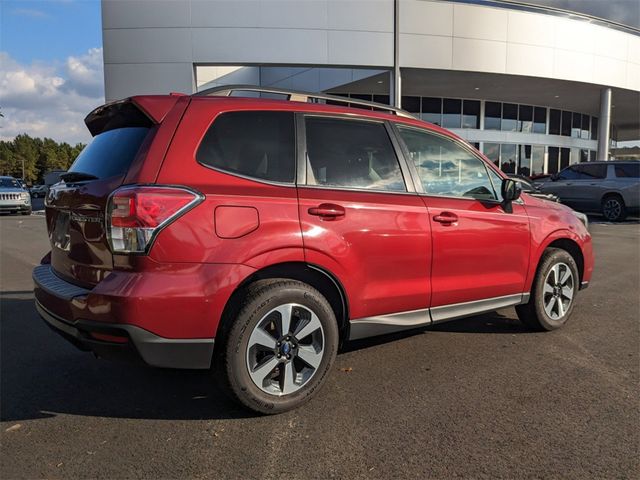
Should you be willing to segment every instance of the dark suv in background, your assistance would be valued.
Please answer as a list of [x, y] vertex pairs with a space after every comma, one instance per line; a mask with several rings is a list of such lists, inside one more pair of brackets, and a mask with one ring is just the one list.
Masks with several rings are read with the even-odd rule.
[[557, 195], [563, 203], [577, 210], [592, 213], [602, 213], [608, 221], [622, 221], [630, 214], [637, 214], [640, 204], [640, 161], [614, 161], [612, 162], [592, 162], [573, 165], [564, 169], [539, 186], [541, 192]]

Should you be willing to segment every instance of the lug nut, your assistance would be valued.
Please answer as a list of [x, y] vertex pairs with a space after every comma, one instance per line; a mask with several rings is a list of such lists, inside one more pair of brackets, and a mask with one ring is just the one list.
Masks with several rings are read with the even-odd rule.
[[291, 355], [287, 355], [287, 357], [286, 357], [288, 360], [291, 359]]
[[281, 358], [281, 354], [277, 354], [277, 358]]

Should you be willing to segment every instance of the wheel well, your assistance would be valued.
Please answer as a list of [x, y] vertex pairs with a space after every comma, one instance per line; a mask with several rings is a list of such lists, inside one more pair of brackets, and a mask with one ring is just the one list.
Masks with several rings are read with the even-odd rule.
[[269, 266], [257, 271], [244, 280], [236, 289], [227, 302], [222, 317], [224, 319], [233, 314], [233, 309], [239, 305], [247, 287], [256, 281], [277, 278], [284, 278], [303, 282], [317, 289], [327, 300], [331, 306], [337, 319], [341, 341], [348, 337], [348, 304], [346, 295], [340, 282], [330, 273], [320, 267], [300, 262], [290, 262]]
[[601, 199], [601, 203], [605, 201], [604, 200], [610, 197], [617, 197], [621, 199], [624, 205], [624, 200], [621, 194], [617, 192], [608, 192], [604, 194]]
[[578, 271], [581, 283], [582, 281], [584, 270], [584, 258], [581, 250], [578, 244], [574, 241], [570, 239], [557, 239], [550, 244], [549, 244], [547, 248], [557, 248], [562, 249], [566, 251], [572, 256], [578, 267]]

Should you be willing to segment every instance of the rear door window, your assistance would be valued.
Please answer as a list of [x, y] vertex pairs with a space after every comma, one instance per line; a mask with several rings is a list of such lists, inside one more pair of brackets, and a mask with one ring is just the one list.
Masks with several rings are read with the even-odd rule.
[[623, 178], [640, 178], [640, 162], [636, 164], [616, 164], [614, 168], [616, 177]]
[[607, 165], [603, 164], [582, 164], [579, 169], [581, 174], [581, 179], [587, 180], [602, 179], [606, 178]]
[[78, 172], [93, 175], [99, 179], [126, 174], [133, 160], [150, 131], [148, 127], [125, 127], [106, 131], [95, 136], [76, 159], [68, 172]]
[[205, 135], [196, 153], [196, 159], [201, 164], [231, 173], [262, 180], [284, 183], [293, 183], [295, 176], [295, 131], [294, 114], [290, 112], [264, 111], [239, 111], [224, 113], [217, 117]]
[[307, 158], [307, 185], [315, 185], [387, 191], [404, 192], [406, 188], [397, 157], [383, 123], [377, 122], [321, 117], [307, 117], [305, 120], [306, 128]]

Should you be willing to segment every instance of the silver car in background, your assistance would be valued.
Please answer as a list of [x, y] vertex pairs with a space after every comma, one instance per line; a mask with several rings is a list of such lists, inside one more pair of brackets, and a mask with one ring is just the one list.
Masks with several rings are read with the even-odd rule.
[[19, 212], [25, 215], [30, 215], [32, 210], [30, 194], [17, 179], [7, 176], [0, 176], [0, 212], [18, 213]]
[[608, 221], [622, 221], [630, 214], [637, 214], [640, 207], [640, 161], [600, 161], [583, 163], [572, 165], [552, 176], [550, 181], [539, 184], [539, 188], [541, 192], [557, 195], [563, 203], [579, 211], [591, 213], [602, 213]]

